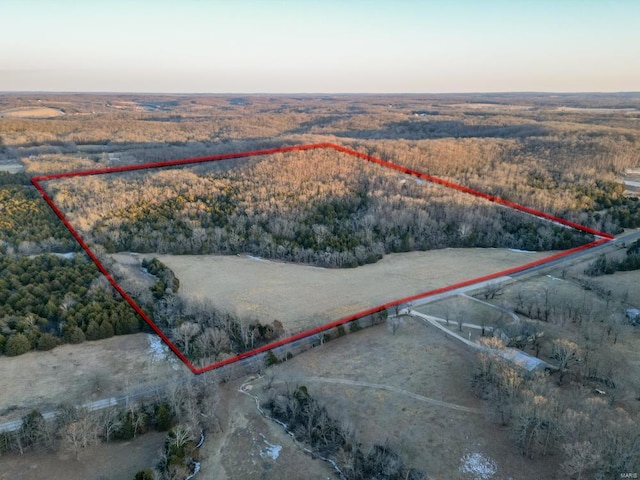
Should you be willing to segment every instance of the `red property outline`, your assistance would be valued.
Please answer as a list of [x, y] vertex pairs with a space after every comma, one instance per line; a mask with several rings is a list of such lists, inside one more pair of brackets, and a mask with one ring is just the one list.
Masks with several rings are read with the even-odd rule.
[[[124, 299], [194, 374], [200, 374], [334, 328], [365, 316], [380, 312], [404, 303], [446, 292], [500, 277], [514, 274], [602, 244], [613, 240], [613, 236], [495, 196], [482, 192], [399, 165], [331, 143], [320, 143], [194, 158], [81, 171], [77, 171], [32, 177], [32, 183], [108, 281]], [[200, 368], [195, 367], [130, 296], [120, 286], [42, 187], [40, 182], [72, 177], [87, 176], [184, 165], [308, 150], [331, 149], [434, 183], [450, 188], [574, 229], [599, 237], [595, 241], [526, 264], [396, 300], [344, 317], [319, 327], [314, 328]]]

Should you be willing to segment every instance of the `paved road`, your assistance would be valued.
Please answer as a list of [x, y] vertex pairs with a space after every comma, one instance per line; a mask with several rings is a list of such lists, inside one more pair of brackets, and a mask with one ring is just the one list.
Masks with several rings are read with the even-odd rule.
[[614, 250], [618, 248], [624, 243], [629, 244], [640, 239], [640, 230], [633, 230], [617, 237], [611, 241], [586, 250], [579, 251], [544, 264], [532, 267], [510, 275], [496, 278], [488, 281], [484, 281], [442, 293], [413, 301], [411, 308], [455, 295], [464, 295], [468, 292], [476, 291], [489, 284], [511, 281], [516, 278], [553, 268], [565, 263], [569, 263], [574, 262], [588, 256], [594, 256]]
[[[118, 405], [118, 400], [114, 397], [107, 398], [95, 401], [86, 403], [81, 405], [82, 408], [85, 408], [89, 411], [95, 411]], [[22, 419], [11, 421], [0, 424], [0, 433], [18, 431], [22, 425]], [[45, 420], [54, 420], [57, 413], [57, 411], [50, 411], [42, 413], [42, 415]]]
[[593, 256], [597, 254], [605, 253], [610, 250], [614, 250], [624, 243], [631, 243], [639, 239], [640, 239], [640, 230], [635, 230], [620, 235], [608, 242], [589, 249], [580, 251], [544, 264], [527, 269], [512, 275], [512, 277], [517, 277], [530, 274], [538, 271], [542, 271], [566, 263], [573, 262], [587, 256]]

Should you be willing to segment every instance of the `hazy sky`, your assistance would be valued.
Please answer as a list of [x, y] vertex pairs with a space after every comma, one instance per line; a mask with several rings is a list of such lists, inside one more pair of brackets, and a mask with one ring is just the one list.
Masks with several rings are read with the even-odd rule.
[[640, 0], [367, 0], [74, 0], [0, 0], [0, 90], [256, 93], [383, 92], [591, 91], [640, 91]]

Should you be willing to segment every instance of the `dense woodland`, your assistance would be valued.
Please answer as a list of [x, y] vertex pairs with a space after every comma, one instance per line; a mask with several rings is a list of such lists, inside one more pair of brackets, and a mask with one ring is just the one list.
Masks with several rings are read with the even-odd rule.
[[45, 252], [55, 252], [60, 253], [78, 251], [79, 247], [68, 231], [31, 185], [26, 175], [22, 174], [11, 175], [0, 171], [0, 253], [6, 253], [33, 254]]
[[43, 254], [35, 256], [14, 258], [8, 255], [0, 256], [0, 352], [10, 356], [19, 355], [34, 349], [48, 350], [63, 342], [79, 343], [85, 340], [96, 340], [140, 331], [143, 323], [134, 312], [111, 287], [93, 264], [81, 254], [69, 259], [50, 254]]
[[192, 254], [212, 253], [233, 254], [246, 252], [263, 257], [330, 267], [354, 267], [379, 260], [384, 254], [451, 247], [514, 248], [528, 250], [562, 250], [591, 241], [591, 237], [441, 186], [413, 178], [332, 150], [322, 150], [273, 155], [259, 160], [218, 162], [211, 165], [128, 174], [75, 178], [49, 182], [56, 201], [92, 242], [103, 246], [108, 252], [127, 251]]
[[76, 343], [140, 331], [144, 325], [135, 313], [110, 286], [92, 262], [81, 253], [78, 244], [29, 182], [26, 175], [0, 173], [0, 283], [0, 354], [19, 355], [31, 350], [49, 350], [62, 343]]

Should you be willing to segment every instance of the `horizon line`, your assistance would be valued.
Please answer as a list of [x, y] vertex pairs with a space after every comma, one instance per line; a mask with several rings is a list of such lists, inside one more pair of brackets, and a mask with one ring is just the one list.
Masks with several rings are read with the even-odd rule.
[[361, 96], [391, 96], [395, 95], [406, 96], [432, 95], [436, 96], [457, 95], [532, 95], [536, 94], [553, 95], [619, 95], [640, 94], [640, 90], [563, 90], [515, 90], [493, 91], [462, 91], [440, 92], [325, 92], [206, 92], [189, 92], [153, 91], [101, 90], [0, 90], [0, 95], [17, 94], [53, 94], [72, 95], [85, 94], [108, 95], [164, 95], [187, 96], [227, 96], [231, 95], [262, 96], [272, 95], [279, 96], [291, 96], [295, 95], [310, 96], [346, 96], [350, 95]]

